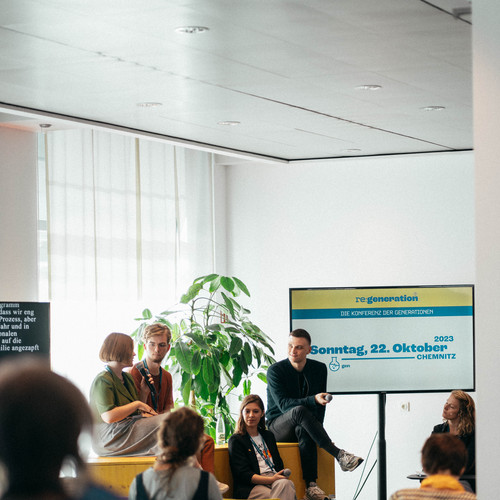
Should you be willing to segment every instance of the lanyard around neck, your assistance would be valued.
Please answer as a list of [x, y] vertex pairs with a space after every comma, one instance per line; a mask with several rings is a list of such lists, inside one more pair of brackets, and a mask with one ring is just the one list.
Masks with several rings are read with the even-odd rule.
[[265, 462], [271, 470], [271, 471], [276, 472], [274, 465], [271, 459], [271, 456], [264, 439], [261, 434], [261, 436], [264, 450], [264, 454], [262, 451], [251, 436], [249, 435], [251, 441], [254, 448], [260, 455]]

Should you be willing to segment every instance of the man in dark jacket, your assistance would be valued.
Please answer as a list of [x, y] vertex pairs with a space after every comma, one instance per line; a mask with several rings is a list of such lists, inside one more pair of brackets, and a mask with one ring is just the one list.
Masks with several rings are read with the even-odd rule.
[[316, 485], [317, 473], [317, 445], [335, 457], [343, 471], [353, 471], [362, 463], [363, 459], [336, 447], [326, 432], [323, 426], [326, 405], [332, 398], [326, 391], [327, 369], [326, 364], [306, 358], [311, 351], [311, 338], [307, 330], [297, 329], [290, 333], [288, 345], [288, 358], [270, 366], [267, 373], [267, 426], [274, 434], [278, 442], [298, 442], [304, 479], [306, 484], [306, 500], [322, 500], [328, 496]]

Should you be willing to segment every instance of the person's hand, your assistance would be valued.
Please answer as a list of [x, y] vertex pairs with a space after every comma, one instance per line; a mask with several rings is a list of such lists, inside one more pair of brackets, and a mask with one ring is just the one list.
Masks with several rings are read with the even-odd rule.
[[285, 479], [287, 478], [283, 475], [284, 469], [274, 474], [271, 478], [273, 483], [278, 480], [281, 479]]
[[332, 400], [327, 400], [326, 397], [329, 396], [329, 393], [319, 393], [315, 395], [315, 399], [316, 403], [321, 405], [324, 406], [330, 402]]
[[138, 401], [138, 409], [142, 414], [143, 417], [147, 417], [154, 416], [158, 415], [156, 411], [148, 405], [147, 404], [142, 402], [143, 401]]

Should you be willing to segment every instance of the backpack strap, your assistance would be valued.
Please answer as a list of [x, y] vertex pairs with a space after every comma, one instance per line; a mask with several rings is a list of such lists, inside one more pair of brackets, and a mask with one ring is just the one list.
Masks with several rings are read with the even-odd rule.
[[136, 499], [139, 500], [149, 500], [147, 493], [144, 486], [143, 477], [142, 473], [141, 473], [136, 476]]
[[200, 469], [201, 475], [200, 473], [200, 478], [197, 489], [192, 499], [193, 500], [208, 500], [208, 485], [209, 473], [206, 471]]

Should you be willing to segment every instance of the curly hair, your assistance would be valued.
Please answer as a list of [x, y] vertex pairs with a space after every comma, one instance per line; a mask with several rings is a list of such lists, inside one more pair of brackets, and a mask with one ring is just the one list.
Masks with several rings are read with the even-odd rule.
[[[243, 411], [245, 407], [249, 404], [253, 403], [257, 403], [263, 412], [265, 411], [263, 402], [259, 395], [251, 394], [244, 398], [241, 404], [239, 413], [239, 417], [236, 426], [235, 433], [243, 435], [247, 433], [246, 425], [243, 416]], [[258, 424], [258, 430], [265, 430], [265, 418], [263, 414]]]
[[170, 466], [171, 474], [171, 478], [176, 469], [185, 463], [189, 457], [193, 456], [200, 448], [201, 440], [204, 433], [204, 422], [201, 416], [191, 409], [187, 407], [182, 407], [167, 414], [160, 424], [157, 435], [161, 452], [158, 458], [159, 462]]
[[461, 436], [472, 433], [475, 428], [475, 403], [471, 396], [467, 393], [461, 390], [452, 390], [451, 395], [459, 401], [459, 409], [458, 416], [459, 420], [458, 427], [458, 435]]

